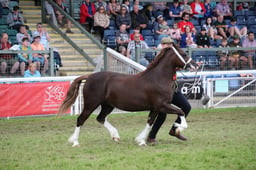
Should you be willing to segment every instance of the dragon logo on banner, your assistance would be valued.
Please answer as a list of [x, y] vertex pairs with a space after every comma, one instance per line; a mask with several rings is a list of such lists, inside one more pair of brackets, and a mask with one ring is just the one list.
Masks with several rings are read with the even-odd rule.
[[45, 100], [47, 101], [56, 100], [62, 100], [65, 95], [64, 90], [64, 86], [62, 85], [51, 85], [53, 86], [49, 86], [46, 90], [45, 93], [46, 91], [47, 96]]

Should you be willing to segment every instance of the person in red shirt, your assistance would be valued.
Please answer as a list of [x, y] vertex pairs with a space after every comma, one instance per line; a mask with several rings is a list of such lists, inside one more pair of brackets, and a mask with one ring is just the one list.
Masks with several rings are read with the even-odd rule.
[[95, 8], [94, 3], [91, 3], [90, 0], [85, 0], [80, 7], [80, 22], [81, 24], [85, 24], [87, 22], [89, 23], [89, 27], [88, 31], [90, 31], [93, 26], [94, 22], [93, 15], [94, 17], [95, 12]]
[[[134, 34], [138, 33], [139, 35], [140, 31], [140, 27], [138, 25], [134, 30], [134, 32], [130, 34], [131, 41], [132, 40], [134, 40]], [[144, 41], [142, 40], [144, 40], [142, 35], [140, 33], [140, 40]]]
[[[4, 76], [6, 73], [6, 71], [9, 66], [11, 66], [11, 68], [10, 73], [13, 74], [17, 71], [19, 67], [19, 63], [17, 59], [13, 55], [9, 54], [1, 54], [0, 57], [0, 62], [1, 72]], [[6, 33], [2, 33], [1, 38], [1, 47], [0, 49], [3, 50], [9, 50], [11, 48], [11, 44], [8, 41], [8, 34]]]
[[184, 13], [183, 12], [182, 17], [183, 20], [178, 23], [178, 27], [181, 31], [182, 35], [185, 31], [185, 28], [188, 24], [191, 28], [193, 33], [196, 34], [196, 30], [193, 24], [189, 21], [190, 17], [188, 13]]
[[195, 1], [191, 3], [191, 6], [193, 17], [198, 18], [203, 18], [206, 11], [204, 4], [201, 2], [199, 1], [201, 0], [193, 0]]

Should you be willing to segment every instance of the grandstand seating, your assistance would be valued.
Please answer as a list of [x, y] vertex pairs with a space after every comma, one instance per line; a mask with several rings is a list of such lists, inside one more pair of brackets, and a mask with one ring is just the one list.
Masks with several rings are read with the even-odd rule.
[[109, 47], [115, 49], [117, 47], [115, 35], [116, 34], [116, 30], [104, 30], [104, 35], [103, 40], [105, 44], [106, 42], [107, 47]]
[[[152, 36], [154, 35], [152, 31], [153, 30], [146, 29], [144, 30], [142, 30], [141, 33], [143, 36], [143, 37], [146, 36]], [[153, 38], [154, 38], [155, 37], [153, 37]]]

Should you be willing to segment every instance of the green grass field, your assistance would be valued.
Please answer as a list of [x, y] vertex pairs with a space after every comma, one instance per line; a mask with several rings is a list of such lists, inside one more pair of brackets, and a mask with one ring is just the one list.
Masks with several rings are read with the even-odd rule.
[[109, 117], [108, 121], [118, 128], [121, 139], [119, 144], [115, 143], [111, 138], [107, 130], [95, 120], [95, 114], [90, 117], [81, 129], [80, 138], [80, 147], [72, 148], [70, 143], [67, 142], [68, 137], [73, 133], [76, 122], [76, 116], [51, 117], [43, 118], [28, 118], [22, 119], [0, 120], [0, 169], [9, 170], [17, 169], [32, 170], [47, 169], [54, 170], [58, 169], [63, 170], [84, 170], [91, 169], [124, 170], [149, 169], [156, 170], [190, 169], [194, 170], [201, 169], [228, 169], [235, 170], [246, 169], [256, 170], [256, 108], [235, 108], [231, 109], [224, 109], [192, 110], [187, 120], [189, 127], [183, 134], [190, 140], [184, 142], [168, 135], [169, 128], [177, 116], [168, 114], [168, 118], [159, 133], [157, 138], [158, 142], [156, 146], [139, 147], [134, 141], [135, 136], [146, 126], [147, 112], [124, 114], [114, 114]]

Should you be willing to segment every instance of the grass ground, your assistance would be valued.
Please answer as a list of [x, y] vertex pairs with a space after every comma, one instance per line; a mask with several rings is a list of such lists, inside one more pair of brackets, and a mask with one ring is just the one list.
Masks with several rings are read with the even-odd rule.
[[70, 143], [67, 142], [68, 137], [73, 133], [76, 121], [76, 116], [71, 116], [40, 118], [12, 119], [13, 120], [0, 120], [0, 169], [5, 169], [9, 170], [18, 169], [35, 170], [40, 169], [62, 170], [79, 169], [101, 169], [116, 170], [157, 169], [162, 170], [183, 169], [247, 169], [256, 170], [256, 108], [236, 108], [230, 109], [192, 110], [187, 120], [189, 127], [183, 134], [190, 140], [184, 142], [180, 141], [168, 135], [169, 129], [176, 116], [168, 114], [168, 118], [158, 134], [158, 142], [157, 146], [138, 147], [134, 141], [134, 137], [145, 127], [147, 114], [145, 112], [126, 114], [116, 114], [110, 115], [109, 121], [118, 128], [121, 138], [120, 145], [112, 141], [106, 129], [101, 125], [95, 121], [95, 115], [92, 115], [81, 129], [80, 140], [80, 147], [72, 148]]

